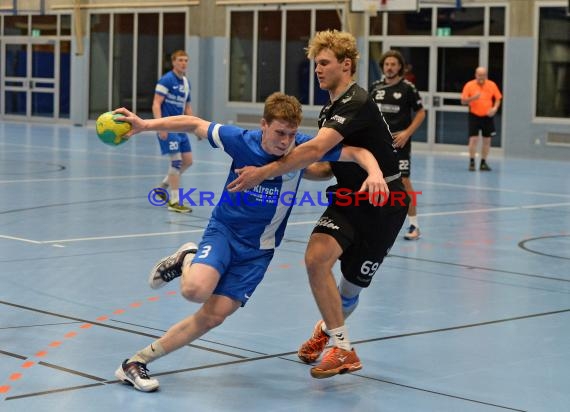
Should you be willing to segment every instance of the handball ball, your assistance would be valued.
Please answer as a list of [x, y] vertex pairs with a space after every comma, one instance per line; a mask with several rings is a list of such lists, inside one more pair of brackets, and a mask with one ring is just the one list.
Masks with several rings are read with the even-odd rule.
[[131, 126], [128, 122], [118, 121], [114, 120], [118, 117], [123, 117], [123, 114], [114, 114], [111, 112], [106, 112], [99, 116], [96, 122], [96, 129], [97, 135], [102, 142], [112, 146], [116, 146], [125, 143], [128, 139], [122, 137], [131, 130]]

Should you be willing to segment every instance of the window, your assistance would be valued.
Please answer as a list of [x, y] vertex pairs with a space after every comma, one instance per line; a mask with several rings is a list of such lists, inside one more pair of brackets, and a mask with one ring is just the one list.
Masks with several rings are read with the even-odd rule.
[[101, 113], [123, 105], [145, 116], [150, 116], [155, 85], [160, 75], [171, 69], [170, 64], [170, 55], [174, 50], [185, 49], [186, 25], [186, 13], [95, 13], [90, 15], [90, 59], [89, 90], [89, 118], [94, 119]]
[[28, 21], [28, 16], [4, 16], [4, 29], [3, 34], [7, 36], [13, 35], [16, 36], [24, 36], [28, 35], [28, 28], [29, 30]]
[[252, 101], [253, 56], [253, 30], [254, 12], [233, 12], [231, 16], [230, 43], [230, 95], [229, 97], [230, 101]]
[[569, 118], [570, 114], [570, 20], [567, 16], [565, 7], [541, 7], [539, 12], [538, 51], [538, 71], [537, 82], [536, 115], [542, 117]]
[[133, 107], [132, 103], [132, 92], [133, 64], [133, 43], [134, 37], [133, 33], [134, 27], [134, 14], [114, 14], [112, 65], [113, 68], [112, 75], [111, 107]]
[[273, 92], [280, 89], [280, 78], [274, 74], [280, 73], [281, 61], [280, 43], [281, 39], [281, 11], [262, 11], [259, 13], [258, 36], [258, 45], [257, 50], [258, 54], [257, 63], [257, 86], [256, 101], [262, 102]]
[[448, 29], [451, 36], [482, 36], [484, 33], [484, 8], [480, 7], [474, 7], [470, 8], [463, 8], [459, 9], [453, 8], [437, 8], [437, 29]]
[[295, 24], [287, 24], [286, 32], [285, 57], [287, 64], [284, 68], [285, 70], [285, 93], [296, 96], [302, 104], [308, 104], [309, 100], [310, 66], [304, 50], [311, 33], [311, 15], [310, 11], [304, 10], [292, 10], [287, 12], [286, 17], [286, 21], [290, 23], [295, 21]]
[[[313, 64], [307, 60], [304, 50], [313, 32], [329, 29], [341, 29], [340, 15], [336, 9], [315, 9], [305, 10], [294, 8], [281, 7], [280, 9], [259, 9], [246, 11], [242, 9], [230, 11], [230, 39], [229, 100], [235, 102], [248, 102], [263, 103], [266, 97], [273, 92], [283, 90], [287, 93], [296, 96], [302, 104], [321, 104], [328, 99], [328, 94], [320, 90], [317, 83], [313, 81]], [[311, 93], [311, 83], [313, 88]]]
[[136, 67], [136, 76], [137, 80], [136, 85], [136, 97], [137, 113], [144, 117], [152, 117], [152, 104], [154, 96], [153, 90], [154, 90], [159, 74], [163, 74], [158, 69], [160, 64], [159, 55], [159, 13], [147, 13], [138, 15], [138, 33], [137, 52], [138, 56], [144, 56], [144, 58], [139, 58]]
[[100, 114], [110, 109], [108, 98], [109, 89], [108, 85], [109, 81], [109, 73], [108, 68], [110, 56], [109, 55], [109, 40], [110, 18], [110, 14], [99, 14], [91, 16], [90, 25], [91, 29], [90, 40], [90, 52], [89, 61], [92, 62], [91, 66], [89, 84], [89, 117], [94, 119]]
[[505, 7], [490, 7], [490, 35], [505, 36]]
[[404, 36], [408, 35], [413, 36], [431, 36], [432, 16], [432, 8], [422, 8], [418, 13], [414, 12], [390, 12], [388, 16], [388, 35], [400, 36]]

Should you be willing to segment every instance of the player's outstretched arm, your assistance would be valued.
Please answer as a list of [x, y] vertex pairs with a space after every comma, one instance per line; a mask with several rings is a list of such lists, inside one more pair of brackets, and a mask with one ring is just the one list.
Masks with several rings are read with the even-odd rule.
[[328, 180], [332, 178], [333, 174], [330, 162], [315, 162], [306, 167], [303, 173], [303, 178], [308, 180], [317, 181], [321, 181]]
[[311, 140], [294, 148], [291, 152], [278, 160], [261, 167], [248, 166], [234, 170], [239, 176], [227, 185], [227, 189], [231, 192], [236, 192], [248, 190], [265, 180], [272, 177], [280, 176], [291, 171], [302, 169], [312, 163], [321, 159], [326, 153], [340, 142], [343, 138], [336, 130], [324, 127], [320, 129], [316, 136]]
[[164, 117], [156, 119], [142, 119], [138, 116], [125, 108], [120, 108], [113, 111], [114, 114], [120, 114], [124, 116], [116, 119], [118, 121], [124, 121], [130, 123], [132, 127], [131, 131], [125, 135], [129, 137], [144, 131], [157, 131], [180, 132], [187, 132], [195, 134], [200, 139], [207, 138], [208, 129], [211, 122], [194, 116], [180, 115], [176, 116]]

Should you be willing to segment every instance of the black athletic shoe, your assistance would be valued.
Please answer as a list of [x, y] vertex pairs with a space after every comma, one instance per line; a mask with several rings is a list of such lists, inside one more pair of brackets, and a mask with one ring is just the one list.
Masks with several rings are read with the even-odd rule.
[[184, 244], [172, 255], [162, 258], [153, 268], [150, 273], [148, 280], [149, 286], [153, 289], [157, 289], [165, 285], [165, 284], [182, 275], [182, 265], [185, 257], [189, 254], [191, 254], [191, 259], [197, 251], [197, 246], [194, 242], [189, 242]]
[[486, 162], [481, 162], [479, 170], [482, 171], [490, 171], [492, 170], [488, 165]]

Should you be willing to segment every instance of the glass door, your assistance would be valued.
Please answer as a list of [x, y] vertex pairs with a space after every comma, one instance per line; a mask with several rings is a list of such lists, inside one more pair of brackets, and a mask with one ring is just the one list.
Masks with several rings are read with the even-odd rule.
[[436, 144], [466, 145], [467, 123], [467, 108], [461, 105], [460, 96], [464, 84], [474, 77], [475, 68], [480, 65], [484, 65], [480, 58], [487, 55], [481, 52], [482, 45], [478, 42], [449, 39], [427, 46], [415, 40], [391, 42], [386, 44], [384, 50], [395, 49], [401, 52], [409, 66], [404, 76], [415, 84], [422, 98], [427, 113], [426, 119], [414, 135], [414, 142], [425, 143], [431, 148]]
[[59, 71], [59, 60], [55, 57], [59, 56], [58, 43], [54, 40], [27, 38], [20, 40], [12, 39], [2, 44], [1, 74], [2, 94], [2, 115], [8, 119], [56, 118], [59, 113], [59, 83], [56, 75]]
[[431, 94], [430, 99], [432, 110], [430, 110], [430, 135], [434, 136], [435, 144], [448, 144], [465, 146], [467, 142], [467, 107], [462, 105], [460, 97], [464, 84], [468, 81], [473, 79], [475, 70], [478, 66], [483, 65], [480, 58], [480, 45], [477, 41], [458, 45], [434, 45], [435, 53], [433, 65], [435, 69], [435, 75], [430, 81]]

